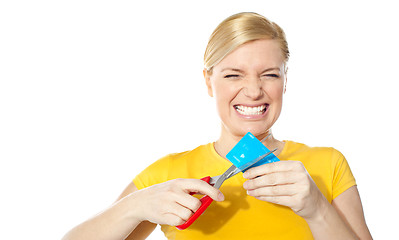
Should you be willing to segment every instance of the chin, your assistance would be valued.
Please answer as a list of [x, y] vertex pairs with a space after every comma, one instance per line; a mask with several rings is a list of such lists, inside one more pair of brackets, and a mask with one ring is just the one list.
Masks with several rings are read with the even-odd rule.
[[266, 135], [269, 130], [264, 129], [262, 130], [251, 130], [245, 131], [247, 132], [245, 133], [250, 132], [256, 137]]

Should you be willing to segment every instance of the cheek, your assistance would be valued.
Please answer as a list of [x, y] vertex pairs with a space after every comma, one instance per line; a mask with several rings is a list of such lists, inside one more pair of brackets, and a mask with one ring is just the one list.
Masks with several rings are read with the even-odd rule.
[[266, 87], [266, 92], [269, 97], [274, 101], [278, 101], [282, 99], [284, 94], [284, 83], [276, 83], [274, 86]]
[[237, 91], [235, 87], [231, 84], [224, 84], [216, 81], [213, 85], [213, 93], [217, 103], [223, 105], [229, 105], [232, 100], [233, 100], [237, 93]]
[[236, 96], [238, 91], [234, 84], [226, 84], [219, 82], [217, 82], [213, 84], [213, 92], [215, 100], [217, 111], [219, 116], [222, 120], [223, 121], [227, 121], [229, 118], [231, 114], [233, 109], [231, 106], [232, 102]]

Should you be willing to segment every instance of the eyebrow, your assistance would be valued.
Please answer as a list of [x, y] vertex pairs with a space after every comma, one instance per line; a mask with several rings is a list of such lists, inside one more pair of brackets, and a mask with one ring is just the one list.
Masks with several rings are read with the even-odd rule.
[[[235, 68], [231, 68], [227, 67], [229, 68], [225, 68], [220, 71], [223, 72], [227, 70], [235, 71], [238, 72], [243, 73], [244, 71], [240, 69]], [[261, 73], [265, 73], [266, 72], [276, 70], [280, 71], [280, 68], [276, 67], [271, 67], [273, 68], [268, 68], [262, 71]]]
[[236, 71], [241, 73], [245, 72], [241, 70], [236, 68], [225, 68], [220, 71], [223, 72], [227, 70]]

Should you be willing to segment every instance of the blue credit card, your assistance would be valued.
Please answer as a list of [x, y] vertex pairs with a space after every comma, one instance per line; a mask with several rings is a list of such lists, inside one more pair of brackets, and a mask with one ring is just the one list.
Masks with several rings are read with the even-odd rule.
[[252, 133], [248, 132], [233, 148], [225, 157], [234, 164], [238, 168], [242, 171], [245, 172], [247, 169], [269, 163], [274, 162], [281, 161], [272, 153], [251, 166], [246, 165], [255, 159], [260, 157], [265, 154], [271, 151], [259, 141]]

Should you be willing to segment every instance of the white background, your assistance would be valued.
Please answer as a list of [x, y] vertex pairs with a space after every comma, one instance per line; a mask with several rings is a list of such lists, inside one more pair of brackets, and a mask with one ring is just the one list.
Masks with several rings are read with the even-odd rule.
[[[399, 101], [397, 68], [399, 48], [397, 5], [392, 1], [253, 1], [125, 1], [90, 1], [86, 0], [56, 1], [15, 1], [0, 2], [0, 239], [60, 239], [69, 229], [110, 205], [133, 178], [148, 165], [168, 153], [184, 151], [217, 139], [219, 132], [219, 121], [212, 98], [208, 97], [202, 75], [202, 60], [208, 37], [220, 21], [236, 12], [255, 11], [278, 23], [286, 32], [291, 53], [288, 77], [288, 86], [282, 115], [274, 128], [275, 137], [306, 143], [311, 146], [332, 146], [343, 152], [349, 162], [357, 181], [369, 227], [375, 239], [390, 239], [397, 234], [397, 172], [399, 159], [397, 153], [398, 117], [396, 106]], [[162, 234], [158, 228], [150, 239], [161, 239]]]

